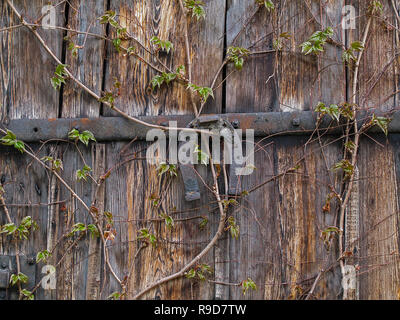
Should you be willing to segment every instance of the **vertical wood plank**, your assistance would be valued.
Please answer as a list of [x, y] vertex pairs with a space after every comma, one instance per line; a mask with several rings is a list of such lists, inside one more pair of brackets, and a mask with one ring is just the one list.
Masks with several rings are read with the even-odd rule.
[[327, 104], [338, 104], [346, 100], [346, 85], [345, 70], [341, 58], [342, 49], [334, 44], [326, 43], [323, 52], [318, 56], [311, 54], [306, 56], [301, 53], [300, 45], [307, 40], [316, 31], [332, 27], [334, 31], [333, 39], [339, 46], [345, 42], [344, 33], [341, 25], [342, 11], [345, 1], [328, 1], [323, 4], [312, 1], [286, 1], [280, 10], [282, 27], [281, 32], [289, 32], [291, 36], [290, 42], [284, 41], [283, 51], [279, 55], [278, 63], [279, 67], [278, 77], [280, 110], [284, 111], [305, 110], [313, 110], [319, 100]]
[[[1, 75], [0, 80], [0, 119], [8, 118], [12, 119], [21, 118], [57, 118], [59, 103], [59, 92], [53, 89], [50, 80], [54, 73], [56, 66], [53, 60], [30, 31], [25, 28], [19, 28], [8, 32], [0, 32], [0, 39], [1, 46], [0, 65]], [[42, 15], [41, 11], [43, 6], [47, 5], [49, 1], [41, 0], [18, 0], [13, 3], [28, 22], [33, 23]], [[39, 33], [57, 56], [61, 59], [62, 41], [62, 30], [37, 28]], [[20, 23], [3, 0], [0, 5], [0, 28], [16, 25]], [[64, 26], [64, 12], [65, 4], [60, 4], [56, 9], [56, 26]]]
[[[363, 108], [373, 108], [384, 111], [389, 110], [395, 107], [396, 95], [393, 95], [398, 85], [398, 71], [396, 71], [396, 64], [398, 67], [398, 59], [393, 60], [397, 48], [395, 32], [391, 26], [395, 24], [395, 13], [392, 6], [391, 0], [385, 0], [381, 2], [383, 6], [382, 18], [373, 18], [367, 39], [366, 44], [360, 66], [360, 75], [358, 80], [357, 95], [358, 104]], [[353, 41], [362, 39], [368, 18], [369, 1], [352, 1], [352, 3], [358, 11], [358, 18], [355, 30], [349, 30], [349, 39]], [[398, 0], [394, 2], [399, 6]]]
[[[46, 204], [48, 199], [47, 188], [47, 175], [37, 163], [31, 163], [31, 159], [14, 149], [2, 146], [0, 153], [0, 176], [5, 192], [4, 196], [6, 203], [11, 205], [8, 207], [13, 224], [19, 225], [22, 219], [27, 216], [31, 216], [33, 220], [37, 222], [39, 229], [31, 232], [27, 240], [18, 240], [18, 251], [30, 258], [35, 258], [38, 251], [46, 249], [47, 227], [47, 220], [48, 208], [45, 206], [38, 206], [39, 203]], [[8, 236], [2, 234], [0, 238], [0, 249], [1, 254], [6, 254], [15, 255], [15, 240]], [[36, 266], [36, 279], [29, 279], [36, 283], [41, 279], [40, 269], [43, 266], [40, 264]], [[3, 208], [0, 208], [0, 225], [7, 224], [4, 213]], [[35, 151], [38, 145], [33, 145]], [[33, 203], [33, 207], [28, 205]]]
[[[100, 293], [101, 259], [103, 252], [101, 242], [99, 237], [90, 237], [87, 252], [88, 265], [86, 278], [87, 276], [86, 294], [85, 298], [89, 300], [96, 300], [100, 298]], [[106, 146], [103, 144], [97, 144], [96, 146], [92, 146], [93, 172], [94, 179], [99, 182], [99, 177], [105, 173], [106, 166], [105, 159], [105, 152]], [[92, 202], [98, 211], [98, 215], [100, 222], [104, 214], [105, 190], [104, 183], [101, 187], [93, 187], [91, 196]]]
[[[84, 299], [86, 296], [86, 288], [88, 277], [88, 254], [91, 235], [89, 231], [84, 233], [78, 232], [71, 237], [66, 237], [61, 243], [62, 250], [57, 251], [57, 260], [63, 259], [59, 267], [58, 273], [57, 294], [59, 299]], [[92, 157], [91, 147], [86, 148], [83, 144], [78, 144], [79, 154], [72, 144], [67, 144], [61, 147], [60, 157], [65, 165], [63, 172], [63, 176], [65, 180], [75, 191], [80, 198], [89, 206], [91, 205], [92, 195], [95, 185], [88, 176], [87, 181], [76, 179], [76, 171], [83, 168], [85, 163], [92, 168], [97, 167], [96, 158], [101, 162], [101, 144], [97, 155], [95, 150]], [[59, 221], [60, 227], [59, 236], [70, 233], [74, 224], [79, 223], [86, 225], [93, 223], [92, 219], [86, 210], [70, 193], [63, 185], [60, 189], [61, 198], [69, 199], [69, 203], [62, 212], [60, 212]]]
[[[161, 178], [157, 175], [156, 167], [143, 160], [136, 160], [119, 167], [106, 181], [106, 189], [114, 192], [107, 192], [105, 208], [113, 213], [116, 221], [115, 227], [117, 235], [110, 251], [110, 261], [115, 268], [119, 277], [123, 278], [128, 275], [132, 266], [132, 276], [129, 282], [128, 298], [133, 296], [141, 289], [161, 278], [176, 272], [198, 254], [211, 238], [214, 219], [209, 203], [211, 199], [204, 186], [201, 186], [202, 200], [189, 203], [185, 202], [183, 184], [180, 175], [172, 180]], [[185, 277], [163, 285], [145, 295], [142, 299], [208, 299], [213, 297], [214, 287], [205, 283], [193, 283]], [[107, 146], [107, 162], [114, 164], [124, 160], [118, 154], [127, 143], [113, 143]], [[158, 242], [156, 247], [149, 245], [141, 249], [143, 242], [138, 240], [139, 232], [141, 228], [146, 228], [157, 237]], [[162, 220], [150, 224], [149, 219], [159, 219], [162, 212], [168, 213], [175, 221], [174, 229], [170, 231]], [[198, 216], [205, 216], [209, 218], [209, 224], [203, 232], [199, 230], [199, 219], [180, 221], [179, 220]], [[144, 142], [138, 142], [126, 149], [126, 154], [132, 154], [144, 149], [148, 144]], [[113, 278], [107, 278], [105, 291], [111, 292], [120, 290]], [[159, 209], [153, 206], [151, 199], [152, 195], [163, 199], [162, 205]], [[214, 269], [213, 254], [211, 251], [201, 262], [208, 264]], [[207, 170], [203, 168], [199, 171], [205, 181], [209, 181]], [[145, 153], [141, 152], [137, 157], [142, 157]]]
[[[280, 240], [277, 222], [277, 196], [275, 183], [272, 182], [251, 193], [240, 201], [240, 206], [233, 208], [231, 212], [240, 228], [240, 234], [239, 239], [233, 239], [228, 231], [226, 235], [229, 239], [229, 282], [237, 284], [250, 278], [256, 283], [258, 290], [254, 291], [250, 290], [243, 296], [242, 287], [230, 287], [229, 299], [278, 299], [280, 288], [280, 272], [279, 268], [281, 255], [277, 244]], [[275, 161], [274, 156], [274, 145], [264, 141], [256, 144], [255, 163], [255, 172], [249, 176], [240, 176], [242, 190], [248, 190], [273, 177]]]
[[[287, 285], [281, 298], [301, 298], [310, 288], [318, 273], [322, 270], [329, 270], [320, 280], [314, 293], [317, 298], [324, 299], [336, 299], [341, 287], [340, 278], [336, 262], [338, 252], [334, 241], [327, 251], [321, 237], [321, 232], [330, 226], [336, 225], [334, 200], [330, 212], [323, 212], [322, 208], [330, 191], [328, 187], [330, 184], [338, 190], [340, 180], [338, 175], [332, 176], [328, 171], [340, 158], [340, 146], [335, 144], [323, 149], [324, 156], [318, 148], [318, 144], [309, 147], [305, 160], [300, 163], [300, 167], [295, 173], [286, 175], [279, 181], [279, 206], [280, 228], [282, 235], [282, 279]], [[286, 170], [292, 166], [304, 153], [302, 145], [307, 141], [299, 138], [295, 144], [289, 137], [284, 137], [277, 142], [278, 172]]]
[[[101, 95], [102, 82], [103, 78], [103, 66], [105, 51], [105, 40], [100, 39], [86, 34], [77, 34], [69, 31], [67, 35], [70, 39], [66, 47], [71, 41], [78, 46], [85, 46], [81, 49], [78, 49], [76, 57], [72, 54], [72, 51], [67, 49], [66, 54], [66, 63], [73, 74], [89, 88], [99, 95]], [[103, 0], [99, 1], [87, 1], [75, 0], [70, 2], [68, 17], [68, 28], [82, 32], [88, 32], [100, 35], [105, 34], [105, 27], [101, 25], [98, 19], [106, 11], [107, 1]], [[98, 117], [100, 113], [100, 102], [95, 99], [85, 92], [71, 81], [68, 81], [64, 87], [63, 96], [62, 117]]]
[[[106, 71], [105, 88], [110, 91], [116, 77], [122, 84], [121, 94], [117, 101], [118, 105], [125, 111], [132, 115], [185, 114], [193, 112], [189, 98], [189, 94], [184, 85], [175, 82], [156, 91], [151, 93], [150, 81], [157, 73], [149, 66], [135, 58], [119, 54], [112, 45], [109, 44], [107, 54], [108, 58]], [[111, 9], [117, 12], [120, 24], [149, 50], [153, 46], [150, 42], [151, 37], [156, 36], [163, 40], [170, 40], [174, 45], [174, 50], [169, 54], [159, 53], [160, 60], [174, 72], [179, 65], [186, 65], [183, 26], [184, 17], [177, 1], [152, 1], [144, 0], [132, 2], [123, 0], [111, 2]], [[225, 6], [223, 2], [217, 1], [205, 1], [206, 17], [204, 22], [198, 22], [191, 18], [190, 25], [190, 39], [193, 70], [193, 82], [202, 86], [209, 86], [217, 70], [222, 62], [223, 52], [223, 38], [224, 22]], [[206, 112], [219, 112], [222, 94], [220, 89], [216, 95], [215, 101], [209, 102], [206, 108]], [[130, 43], [136, 46], [140, 55], [145, 59], [156, 66], [157, 60], [148, 52], [135, 43]], [[105, 115], [114, 114], [108, 110], [105, 110]], [[130, 44], [126, 41], [122, 41], [125, 46]], [[197, 59], [196, 53], [202, 53]], [[115, 31], [110, 32], [115, 38]]]
[[366, 138], [362, 140], [359, 155], [360, 179], [360, 210], [361, 214], [360, 219], [360, 260], [358, 274], [360, 282], [360, 299], [398, 299], [399, 281], [399, 254], [398, 195], [396, 183], [396, 173], [398, 176], [398, 163], [393, 162], [398, 160], [398, 137], [394, 137], [392, 144], [387, 144], [384, 139], [377, 139], [383, 146]]
[[[277, 106], [277, 97], [274, 79], [272, 79], [266, 83], [268, 78], [274, 73], [274, 61], [272, 53], [265, 55], [258, 55], [247, 58], [241, 71], [235, 71], [233, 66], [229, 65], [227, 69], [228, 78], [226, 82], [226, 112], [259, 112], [276, 111], [279, 106]], [[227, 46], [242, 47], [247, 48], [252, 47], [251, 51], [258, 51], [271, 50], [273, 41], [272, 28], [273, 14], [268, 12], [264, 7], [260, 7], [255, 1], [249, 0], [232, 0], [228, 2], [226, 22], [226, 28]]]

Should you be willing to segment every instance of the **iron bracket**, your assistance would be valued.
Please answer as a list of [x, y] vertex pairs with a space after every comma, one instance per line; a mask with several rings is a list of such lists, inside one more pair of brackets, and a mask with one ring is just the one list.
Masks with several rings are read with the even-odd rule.
[[[38, 142], [53, 139], [66, 139], [70, 130], [75, 128], [81, 131], [88, 130], [92, 132], [98, 141], [128, 141], [134, 139], [145, 140], [147, 132], [152, 128], [120, 117], [100, 117], [98, 118], [81, 118], [69, 119], [65, 118], [53, 119], [19, 119], [3, 121], [0, 126], [13, 131], [20, 140], [27, 142]], [[200, 121], [204, 122], [215, 117], [223, 119], [231, 123], [237, 129], [254, 129], [254, 137], [260, 137], [282, 135], [310, 135], [316, 128], [317, 113], [310, 111], [297, 111], [293, 112], [237, 113], [206, 115], [199, 117]], [[184, 128], [193, 121], [193, 115], [162, 115], [158, 116], [142, 116], [137, 118], [143, 121], [156, 125], [167, 127], [170, 121], [176, 121], [179, 128]], [[320, 130], [330, 134], [342, 134], [343, 126], [336, 125], [329, 116], [325, 116], [319, 127]], [[391, 121], [388, 127], [389, 133], [400, 133], [400, 111], [390, 114]], [[377, 116], [383, 113], [375, 110], [357, 112], [360, 124], [374, 112]], [[381, 132], [379, 128], [373, 127], [370, 132]]]
[[[224, 118], [218, 115], [206, 115], [191, 121], [188, 125], [188, 127], [192, 128], [214, 130], [221, 132], [221, 130], [226, 129], [230, 130], [232, 133], [232, 138], [235, 128], [236, 124], [231, 122]], [[200, 190], [195, 171], [194, 166], [186, 164], [179, 167], [183, 178], [185, 191], [185, 200], [189, 201], [200, 200]], [[236, 173], [238, 166], [234, 160], [229, 169], [229, 195], [236, 195], [241, 193], [241, 190]], [[183, 143], [181, 142], [178, 148], [182, 148]]]

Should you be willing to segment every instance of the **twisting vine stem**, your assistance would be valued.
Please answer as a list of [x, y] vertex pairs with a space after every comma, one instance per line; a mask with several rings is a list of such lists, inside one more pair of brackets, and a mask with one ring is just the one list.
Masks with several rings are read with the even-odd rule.
[[[357, 94], [358, 74], [361, 60], [365, 49], [360, 52], [356, 61], [355, 66], [353, 82], [353, 86], [352, 105], [354, 109], [354, 147], [352, 151], [351, 158], [351, 164], [354, 169], [356, 168], [357, 156], [359, 145], [359, 141], [362, 130], [358, 128], [356, 105], [357, 99]], [[343, 256], [343, 232], [344, 228], [345, 214], [347, 207], [352, 191], [354, 180], [355, 169], [349, 177], [349, 182], [346, 193], [344, 199], [340, 204], [339, 227], [341, 231], [339, 234], [339, 239], [340, 265], [343, 278], [345, 275]], [[372, 15], [368, 19], [367, 24], [364, 31], [362, 42], [362, 46], [364, 47], [367, 39], [370, 27], [372, 20]], [[347, 151], [345, 147], [345, 156]]]

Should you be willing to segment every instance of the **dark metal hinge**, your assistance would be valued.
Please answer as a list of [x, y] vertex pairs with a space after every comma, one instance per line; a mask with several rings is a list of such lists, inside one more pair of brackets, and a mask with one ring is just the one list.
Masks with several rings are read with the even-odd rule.
[[[239, 122], [232, 123], [218, 115], [206, 115], [193, 121], [189, 123], [188, 127], [195, 128], [204, 129], [208, 129], [220, 131], [223, 129], [228, 129], [233, 133], [235, 129], [239, 126]], [[196, 173], [193, 165], [187, 165], [181, 165], [180, 170], [183, 178], [185, 191], [185, 200], [189, 201], [200, 200], [200, 190], [198, 182]], [[236, 172], [238, 166], [234, 160], [230, 165], [229, 174], [229, 195], [236, 195], [241, 193], [241, 189]], [[179, 149], [182, 147], [183, 143], [180, 143]]]
[[[18, 288], [17, 286], [12, 286], [10, 282], [12, 274], [17, 274], [17, 263], [15, 255], [0, 255], [0, 300], [18, 300], [19, 297]], [[28, 282], [20, 285], [24, 289], [31, 290], [35, 286], [36, 276], [36, 265], [35, 260], [36, 259], [24, 256], [19, 256], [20, 266], [20, 272], [24, 273], [28, 278]]]

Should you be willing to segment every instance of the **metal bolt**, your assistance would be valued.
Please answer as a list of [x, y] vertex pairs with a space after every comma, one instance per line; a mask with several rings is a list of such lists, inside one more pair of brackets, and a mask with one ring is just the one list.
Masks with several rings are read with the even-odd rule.
[[238, 120], [234, 120], [233, 122], [232, 120], [232, 125], [235, 129], [239, 128], [240, 122]]
[[294, 118], [292, 121], [292, 125], [295, 126], [299, 126], [300, 124], [300, 119], [298, 118]]
[[7, 266], [7, 265], [4, 261], [1, 265], [1, 266], [4, 270]]

